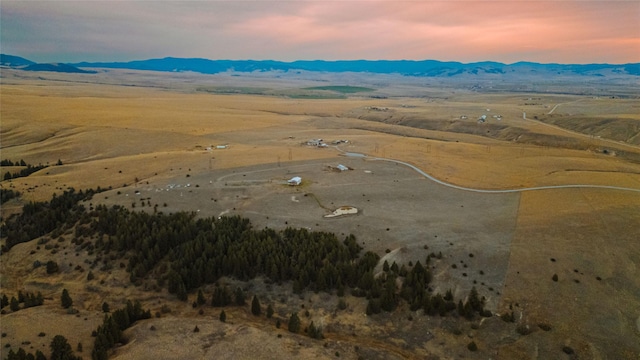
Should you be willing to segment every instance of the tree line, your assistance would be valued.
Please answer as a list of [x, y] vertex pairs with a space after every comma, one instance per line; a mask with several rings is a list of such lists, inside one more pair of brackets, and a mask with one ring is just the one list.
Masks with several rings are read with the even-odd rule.
[[2, 248], [2, 252], [8, 252], [14, 245], [32, 240], [50, 233], [56, 230], [61, 233], [62, 231], [73, 227], [83, 216], [89, 215], [85, 210], [84, 206], [77, 203], [81, 200], [85, 200], [90, 199], [93, 195], [102, 191], [99, 187], [95, 190], [77, 191], [71, 187], [60, 195], [54, 194], [50, 201], [40, 202], [30, 202], [24, 205], [22, 211], [19, 215], [14, 215], [5, 222], [0, 228], [1, 237], [6, 237], [6, 243]]
[[[1, 230], [7, 237], [6, 251], [16, 243], [30, 240], [61, 228], [68, 229], [75, 227], [76, 243], [83, 243], [85, 238], [94, 239], [93, 247], [97, 257], [105, 262], [127, 259], [126, 266], [131, 282], [137, 285], [150, 281], [164, 288], [182, 300], [187, 300], [188, 294], [206, 284], [213, 284], [223, 277], [232, 277], [245, 282], [261, 275], [276, 283], [291, 282], [294, 292], [299, 293], [305, 290], [334, 292], [343, 297], [347, 288], [353, 295], [368, 298], [367, 313], [374, 314], [383, 311], [393, 311], [404, 300], [412, 310], [423, 309], [426, 314], [446, 316], [449, 312], [472, 318], [476, 314], [485, 315], [484, 302], [474, 288], [465, 301], [455, 301], [450, 291], [443, 295], [434, 293], [430, 286], [431, 281], [430, 262], [443, 256], [431, 253], [425, 260], [425, 267], [419, 262], [409, 267], [385, 263], [381, 274], [375, 274], [374, 270], [380, 259], [378, 255], [370, 251], [363, 253], [354, 235], [348, 235], [342, 241], [333, 233], [288, 227], [279, 231], [270, 228], [254, 229], [248, 219], [237, 216], [214, 218], [196, 218], [195, 212], [180, 212], [172, 214], [137, 212], [118, 206], [99, 205], [89, 210], [78, 204], [78, 200], [87, 199], [101, 189], [77, 192], [71, 189], [47, 202], [25, 204], [22, 214], [8, 220]], [[212, 304], [228, 304], [231, 298], [228, 289], [215, 287]]]
[[0, 190], [0, 204], [3, 204], [11, 199], [19, 197], [21, 194], [20, 192], [12, 189], [8, 189], [2, 188]]
[[[41, 164], [35, 165], [28, 164], [23, 160], [13, 162], [7, 159], [5, 159], [0, 161], [0, 166], [20, 166], [25, 168], [13, 173], [9, 171], [6, 172], [3, 177], [3, 180], [8, 180], [23, 177], [25, 177], [30, 175], [49, 166]], [[62, 165], [61, 160], [58, 160], [57, 165]]]
[[[34, 293], [30, 292], [23, 293], [22, 291], [18, 291], [18, 297], [12, 296], [10, 300], [7, 295], [3, 293], [0, 297], [0, 308], [4, 309], [7, 305], [13, 313], [19, 310], [37, 306], [43, 305], [44, 301], [44, 298], [41, 292]], [[19, 304], [23, 304], [21, 308]]]

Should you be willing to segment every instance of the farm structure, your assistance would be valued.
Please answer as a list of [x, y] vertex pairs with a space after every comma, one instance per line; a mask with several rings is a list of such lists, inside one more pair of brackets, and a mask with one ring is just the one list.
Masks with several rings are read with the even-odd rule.
[[300, 185], [302, 181], [301, 177], [296, 176], [288, 180], [287, 183], [292, 186], [296, 186]]

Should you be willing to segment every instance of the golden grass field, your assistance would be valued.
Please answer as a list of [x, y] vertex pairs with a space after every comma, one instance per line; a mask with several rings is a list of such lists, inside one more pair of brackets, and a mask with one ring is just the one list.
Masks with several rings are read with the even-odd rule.
[[[242, 94], [222, 95], [196, 91], [199, 86], [273, 87], [291, 93], [314, 82], [300, 79], [277, 80], [262, 76], [235, 78], [224, 75], [176, 75], [120, 71], [105, 71], [95, 76], [25, 73], [3, 69], [0, 104], [0, 158], [53, 165], [30, 176], [2, 182], [2, 187], [16, 189], [24, 195], [3, 205], [3, 217], [17, 211], [27, 201], [47, 199], [67, 188], [120, 187], [171, 181], [180, 177], [243, 167], [311, 161], [340, 162], [339, 151], [332, 147], [322, 149], [301, 145], [309, 139], [350, 140], [339, 149], [408, 162], [439, 179], [459, 186], [481, 189], [508, 189], [551, 185], [590, 184], [640, 189], [639, 140], [640, 113], [637, 99], [593, 98], [571, 95], [503, 93], [484, 94], [462, 89], [452, 90], [387, 80], [374, 92], [393, 96], [372, 99], [365, 93], [342, 99], [297, 99], [289, 97]], [[640, 206], [640, 192], [603, 189], [557, 189], [520, 193], [504, 284], [496, 310], [503, 312], [511, 305], [523, 322], [537, 329], [537, 323], [550, 323], [554, 327], [549, 333], [538, 330], [524, 337], [497, 331], [493, 337], [478, 330], [469, 330], [478, 340], [483, 356], [502, 359], [531, 358], [562, 358], [561, 346], [570, 345], [581, 359], [637, 359], [640, 355]], [[179, 336], [174, 323], [190, 319], [183, 332], [194, 325], [212, 326], [166, 294], [146, 292], [126, 284], [128, 276], [121, 270], [99, 276], [109, 285], [90, 292], [83, 283], [86, 274], [66, 273], [52, 277], [31, 270], [30, 244], [21, 244], [2, 256], [0, 279], [3, 293], [15, 293], [21, 289], [37, 289], [51, 298], [43, 306], [1, 316], [3, 358], [7, 342], [14, 346], [27, 339], [38, 349], [48, 343], [25, 324], [36, 317], [47, 334], [64, 333], [73, 345], [82, 341], [86, 358], [90, 352], [90, 333], [101, 320], [99, 305], [107, 298], [114, 308], [128, 297], [139, 298], [155, 311], [163, 302], [175, 307], [172, 316], [137, 325], [130, 333], [136, 340], [117, 351], [116, 359], [157, 357], [158, 340], [142, 332], [154, 324], [161, 339]], [[257, 323], [240, 311], [237, 324], [213, 326], [211, 338], [190, 336], [183, 344], [206, 344], [216, 351], [176, 353], [176, 357], [207, 358], [245, 349], [244, 336], [266, 343], [266, 353], [290, 356], [332, 358], [338, 349], [345, 358], [357, 358], [352, 345], [375, 348], [380, 358], [438, 356], [443, 359], [482, 356], [458, 350], [466, 345], [466, 340], [434, 328], [444, 345], [431, 342], [414, 351], [405, 351], [400, 343], [385, 345], [376, 337], [401, 325], [391, 319], [375, 323], [354, 311], [349, 320], [334, 320], [338, 329], [350, 324], [363, 334], [362, 338], [332, 334], [328, 350], [281, 331], [285, 342], [275, 342], [271, 327]], [[619, 134], [607, 139], [607, 130], [579, 128], [573, 118], [623, 119], [627, 143], [620, 143]], [[66, 315], [58, 306], [58, 292], [64, 287], [74, 290], [82, 316]], [[505, 140], [497, 126], [529, 134], [521, 140]], [[81, 264], [85, 256], [57, 252], [58, 262]], [[255, 358], [256, 353], [238, 352], [240, 358]], [[477, 124], [476, 118], [488, 114], [487, 124]], [[550, 127], [542, 122], [575, 128]], [[215, 145], [229, 145], [228, 149], [218, 150]], [[552, 282], [554, 272], [561, 280]], [[499, 123], [492, 115], [502, 115]]]

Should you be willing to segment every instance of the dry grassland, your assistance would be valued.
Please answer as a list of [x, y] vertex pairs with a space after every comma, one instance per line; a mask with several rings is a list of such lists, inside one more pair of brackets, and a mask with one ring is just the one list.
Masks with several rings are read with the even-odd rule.
[[[515, 308], [516, 315], [522, 317], [523, 321], [534, 328], [540, 323], [554, 324], [554, 337], [541, 340], [539, 349], [551, 349], [568, 345], [580, 350], [587, 359], [635, 359], [640, 354], [639, 329], [636, 324], [640, 316], [637, 310], [640, 306], [640, 245], [637, 240], [640, 221], [640, 196], [614, 191], [590, 189], [576, 189], [522, 194], [515, 235], [511, 247], [510, 265], [504, 290], [503, 305], [505, 311], [509, 304], [518, 304]], [[521, 341], [503, 346], [510, 355], [514, 350], [523, 357], [533, 356], [535, 342]], [[551, 358], [554, 354], [538, 352], [539, 357]], [[552, 280], [554, 273], [559, 277], [557, 283]]]
[[[259, 74], [252, 77], [177, 75], [123, 71], [103, 72], [96, 76], [47, 74], [44, 81], [31, 74], [2, 71], [0, 122], [2, 159], [23, 160], [30, 164], [64, 162], [26, 177], [2, 182], [2, 187], [18, 189], [24, 196], [2, 206], [3, 217], [30, 200], [46, 200], [67, 188], [113, 187], [93, 201], [130, 207], [138, 190], [154, 204], [168, 203], [167, 211], [200, 210], [206, 217], [235, 212], [250, 217], [257, 226], [283, 227], [289, 224], [342, 233], [353, 232], [370, 249], [389, 259], [408, 262], [420, 259], [425, 243], [449, 256], [437, 270], [438, 287], [453, 283], [458, 295], [467, 292], [472, 280], [448, 269], [449, 262], [464, 258], [471, 248], [478, 256], [472, 266], [489, 269], [483, 295], [489, 296], [492, 309], [506, 312], [511, 304], [520, 324], [530, 325], [534, 332], [522, 337], [495, 317], [476, 328], [464, 327], [464, 334], [473, 336], [481, 350], [476, 354], [465, 350], [469, 337], [453, 335], [456, 323], [415, 315], [409, 322], [407, 309], [399, 316], [363, 317], [364, 303], [350, 296], [348, 313], [335, 317], [333, 298], [308, 293], [304, 299], [289, 295], [285, 286], [268, 295], [281, 317], [304, 304], [328, 325], [327, 345], [274, 328], [274, 323], [255, 320], [243, 309], [230, 309], [230, 323], [218, 323], [216, 310], [208, 308], [204, 316], [165, 293], [132, 287], [123, 269], [97, 272], [97, 279], [87, 284], [85, 273], [73, 269], [90, 258], [86, 252], [72, 253], [69, 233], [56, 254], [36, 250], [35, 242], [19, 245], [1, 257], [2, 292], [42, 291], [48, 298], [44, 306], [2, 315], [3, 346], [29, 340], [33, 349], [41, 349], [55, 332], [65, 335], [73, 346], [81, 341], [87, 358], [92, 340], [87, 336], [101, 320], [100, 305], [105, 299], [116, 309], [128, 298], [138, 298], [155, 312], [168, 303], [174, 312], [139, 324], [127, 332], [132, 341], [115, 352], [114, 359], [155, 358], [170, 352], [174, 358], [333, 358], [338, 351], [343, 358], [541, 358], [562, 358], [561, 346], [571, 346], [581, 359], [636, 359], [640, 352], [640, 330], [637, 326], [640, 304], [638, 229], [640, 225], [640, 193], [600, 189], [558, 189], [507, 195], [470, 194], [436, 185], [404, 166], [341, 157], [343, 151], [407, 161], [437, 178], [456, 185], [481, 189], [508, 189], [548, 185], [587, 184], [640, 188], [640, 164], [629, 159], [639, 154], [637, 137], [629, 136], [629, 146], [592, 138], [570, 121], [561, 124], [570, 130], [551, 127], [529, 119], [557, 117], [623, 118], [627, 121], [640, 121], [636, 102], [620, 99], [589, 99], [574, 95], [483, 94], [463, 89], [425, 87], [412, 82], [393, 84], [394, 78], [382, 77], [376, 93], [391, 97], [375, 99], [360, 95], [344, 99], [303, 100], [277, 96], [220, 95], [198, 92], [198, 87], [258, 87], [283, 89], [294, 94], [296, 89], [319, 84], [301, 74], [280, 81]], [[81, 313], [67, 316], [59, 306], [59, 291], [69, 288]], [[319, 203], [332, 210], [341, 205], [355, 206], [364, 211], [353, 217], [322, 219], [327, 212]], [[32, 272], [32, 262], [54, 259], [64, 266], [61, 276], [45, 276], [43, 267]], [[347, 139], [349, 143], [323, 149], [301, 145], [314, 137], [329, 141]], [[307, 183], [297, 190], [278, 183], [301, 171]], [[342, 162], [355, 169], [346, 175], [321, 170]], [[168, 184], [194, 184], [182, 193], [165, 191]], [[36, 317], [42, 330], [25, 325]], [[552, 325], [549, 333], [538, 328], [539, 322]], [[475, 122], [483, 113], [489, 117], [485, 125]], [[526, 134], [514, 140], [506, 138], [512, 134]]]

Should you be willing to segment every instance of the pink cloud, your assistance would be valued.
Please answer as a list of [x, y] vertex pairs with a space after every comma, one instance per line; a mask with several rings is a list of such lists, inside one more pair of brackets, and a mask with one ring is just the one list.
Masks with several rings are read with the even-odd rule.
[[2, 2], [2, 41], [4, 49], [30, 49], [35, 53], [45, 53], [47, 44], [53, 44], [60, 54], [110, 54], [131, 59], [164, 56], [172, 56], [240, 59], [244, 58], [289, 60], [302, 59], [431, 59], [469, 61], [493, 60], [508, 62], [523, 60], [546, 62], [640, 62], [640, 3], [636, 1], [473, 1], [325, 1], [321, 0], [285, 1], [85, 1], [76, 2], [56, 1], [41, 2], [9, 0]]

